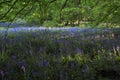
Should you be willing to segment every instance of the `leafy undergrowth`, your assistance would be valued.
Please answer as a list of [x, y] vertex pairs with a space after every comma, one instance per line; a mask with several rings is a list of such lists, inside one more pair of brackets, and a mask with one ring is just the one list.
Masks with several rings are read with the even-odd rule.
[[109, 32], [95, 33], [97, 32], [91, 33], [85, 33], [83, 34], [75, 33], [74, 32], [75, 36], [72, 34], [68, 32], [67, 33], [63, 31], [61, 32], [56, 31], [50, 32], [46, 31], [40, 32], [29, 32], [29, 30], [26, 34], [26, 32], [13, 32], [9, 34], [5, 38], [1, 33], [0, 36], [0, 80], [119, 80], [120, 78], [120, 40], [119, 31], [114, 33]]
[[90, 55], [80, 54], [79, 53], [72, 55], [74, 54], [68, 55], [60, 54], [56, 54], [38, 53], [30, 53], [30, 52], [26, 54], [18, 53], [16, 53], [10, 56], [8, 56], [8, 53], [2, 53], [0, 56], [0, 79], [3, 80], [119, 80], [120, 78], [120, 56], [115, 55], [112, 53], [108, 52], [104, 52], [97, 55], [93, 58], [92, 59], [88, 56]]

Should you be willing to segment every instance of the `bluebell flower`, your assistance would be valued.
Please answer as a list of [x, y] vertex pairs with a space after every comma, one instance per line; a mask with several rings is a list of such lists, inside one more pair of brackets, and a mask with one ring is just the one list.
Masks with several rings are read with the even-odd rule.
[[17, 62], [17, 64], [19, 67], [24, 66], [26, 66], [27, 65], [25, 60], [24, 60]]
[[63, 71], [60, 71], [60, 76], [59, 74], [60, 80], [63, 80]]
[[117, 51], [120, 51], [120, 47], [119, 44], [116, 48]]
[[86, 64], [83, 70], [82, 71], [84, 76], [86, 76], [87, 73], [89, 68], [87, 64]]
[[48, 65], [48, 64], [47, 60], [43, 60], [43, 66], [47, 67]]
[[70, 67], [72, 70], [75, 66], [75, 63], [76, 62], [72, 61], [70, 63]]
[[5, 75], [3, 70], [0, 70], [0, 76], [3, 77], [5, 76], [3, 75]]
[[12, 60], [16, 60], [16, 56], [14, 54], [11, 58]]
[[77, 54], [83, 54], [83, 50], [79, 48], [76, 48], [75, 51]]

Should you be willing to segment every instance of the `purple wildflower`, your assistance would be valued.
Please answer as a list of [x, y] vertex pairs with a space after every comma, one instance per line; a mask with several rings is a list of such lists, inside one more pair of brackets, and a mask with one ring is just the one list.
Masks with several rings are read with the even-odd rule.
[[76, 48], [75, 52], [78, 54], [83, 54], [83, 50], [79, 48]]
[[3, 77], [4, 77], [4, 73], [3, 70], [0, 70], [0, 76]]
[[118, 46], [116, 48], [118, 52], [120, 50], [120, 46]]
[[43, 60], [43, 66], [46, 66], [44, 67], [48, 66], [48, 64], [47, 60]]
[[14, 54], [11, 58], [12, 60], [16, 60], [16, 56]]
[[17, 64], [19, 67], [24, 66], [26, 66], [26, 61], [25, 60], [21, 60], [23, 61], [17, 62]]
[[26, 70], [25, 65], [24, 67], [22, 64], [21, 69], [23, 72], [24, 74]]
[[71, 62], [70, 63], [70, 67], [72, 70], [75, 66], [75, 62], [73, 61]]
[[86, 76], [86, 72], [87, 73], [89, 68], [87, 64], [86, 64], [83, 70], [82, 71], [84, 76]]
[[60, 80], [63, 80], [63, 71], [60, 71]]

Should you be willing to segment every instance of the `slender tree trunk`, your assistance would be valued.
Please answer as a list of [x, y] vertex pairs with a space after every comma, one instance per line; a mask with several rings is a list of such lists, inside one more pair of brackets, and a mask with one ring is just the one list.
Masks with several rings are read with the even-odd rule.
[[[81, 15], [80, 16], [81, 12], [80, 10], [78, 13], [78, 27], [80, 25]], [[81, 3], [81, 0], [78, 0], [78, 4], [79, 10], [81, 7], [80, 8]]]
[[62, 14], [61, 16], [62, 11], [65, 7], [67, 4], [68, 0], [66, 0], [62, 6], [60, 12], [60, 23], [62, 23]]
[[78, 14], [78, 27], [80, 24], [80, 14]]

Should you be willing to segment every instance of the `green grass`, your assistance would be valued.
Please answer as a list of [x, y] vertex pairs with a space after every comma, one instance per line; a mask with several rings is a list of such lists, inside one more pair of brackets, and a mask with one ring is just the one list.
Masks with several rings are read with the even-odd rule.
[[6, 29], [4, 27], [0, 27], [0, 30]]

